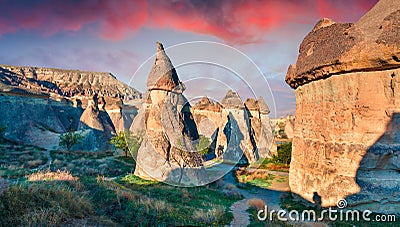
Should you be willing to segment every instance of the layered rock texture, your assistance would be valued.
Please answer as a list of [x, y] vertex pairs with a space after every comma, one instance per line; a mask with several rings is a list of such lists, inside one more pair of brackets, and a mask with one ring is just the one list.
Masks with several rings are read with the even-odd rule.
[[199, 133], [210, 139], [211, 143], [211, 148], [216, 157], [233, 162], [241, 161], [249, 163], [253, 163], [261, 158], [267, 158], [272, 156], [270, 150], [273, 138], [271, 125], [269, 117], [269, 108], [261, 97], [257, 100], [249, 97], [244, 104], [237, 92], [229, 90], [222, 101], [222, 106], [219, 102], [214, 102], [205, 97], [197, 103], [191, 108]]
[[37, 146], [49, 149], [57, 149], [60, 135], [70, 130], [77, 131], [84, 136], [83, 144], [73, 147], [76, 149], [93, 151], [111, 149], [109, 138], [116, 132], [129, 128], [138, 109], [132, 103], [142, 95], [134, 89], [119, 81], [109, 73], [32, 67], [24, 67], [1, 65], [0, 70], [0, 110], [2, 114], [0, 125], [6, 125], [8, 130], [4, 133], [6, 138], [15, 142]]
[[270, 158], [272, 155], [272, 151], [271, 147], [273, 139], [272, 129], [269, 117], [270, 110], [269, 109], [262, 97], [257, 100], [250, 98], [248, 98], [244, 104], [248, 113], [250, 124], [250, 135], [251, 141], [255, 149], [255, 153], [261, 158]]
[[350, 23], [340, 24], [327, 19], [321, 20], [305, 38], [300, 46], [300, 53], [296, 64], [289, 67], [286, 79], [287, 83], [296, 90], [296, 122], [294, 132], [292, 160], [290, 170], [290, 186], [292, 191], [311, 201], [314, 192], [322, 196], [322, 206], [334, 206], [339, 199], [346, 198], [350, 207], [365, 208], [378, 212], [398, 213], [400, 209], [400, 162], [398, 158], [400, 150], [399, 124], [400, 83], [400, 0], [382, 0], [355, 24]]
[[149, 179], [154, 179], [178, 185], [201, 185], [207, 183], [207, 177], [204, 171], [202, 158], [196, 150], [195, 143], [199, 138], [198, 132], [194, 121], [190, 111], [190, 104], [183, 95], [184, 88], [170, 60], [166, 54], [161, 43], [157, 43], [157, 53], [155, 61], [148, 78], [147, 91], [143, 98], [144, 104], [143, 109], [135, 119], [132, 125], [133, 132], [143, 137], [143, 140], [137, 152], [135, 175]]

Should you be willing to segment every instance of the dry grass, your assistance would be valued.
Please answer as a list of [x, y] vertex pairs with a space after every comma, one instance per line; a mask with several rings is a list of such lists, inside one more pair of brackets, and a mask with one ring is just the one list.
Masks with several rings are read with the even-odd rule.
[[194, 212], [192, 216], [193, 219], [200, 222], [210, 225], [216, 222], [222, 218], [225, 213], [225, 207], [221, 205], [211, 204], [213, 205], [210, 205], [209, 209], [199, 209], [195, 211]]
[[290, 165], [286, 164], [282, 164], [268, 163], [266, 167], [268, 170], [277, 171], [288, 171], [288, 170], [290, 167]]
[[33, 173], [27, 176], [29, 182], [30, 181], [52, 181], [56, 180], [65, 181], [77, 181], [78, 179], [78, 177], [74, 177], [70, 172], [66, 171], [57, 170], [56, 172], [52, 172], [49, 170], [45, 171], [39, 171], [35, 173]]
[[25, 213], [21, 218], [21, 222], [24, 223], [28, 224], [28, 226], [55, 226], [62, 222], [66, 217], [64, 213], [62, 208], [58, 206], [50, 208], [40, 208], [32, 212]]
[[254, 199], [249, 199], [247, 202], [247, 203], [250, 207], [255, 209], [257, 210], [261, 210], [265, 208], [265, 202], [263, 200], [256, 198], [252, 198]]
[[134, 191], [120, 185], [112, 181], [104, 180], [104, 177], [98, 176], [96, 181], [100, 184], [114, 191], [117, 197], [118, 203], [120, 203], [121, 199], [126, 199], [135, 203], [138, 207], [142, 207], [146, 212], [155, 211], [158, 213], [171, 213], [175, 210], [173, 206], [169, 204], [164, 201], [149, 197], [139, 192]]
[[3, 225], [8, 226], [58, 226], [63, 222], [71, 218], [84, 218], [93, 213], [93, 206], [91, 202], [87, 197], [80, 195], [65, 184], [61, 184], [54, 182], [27, 182], [20, 184], [11, 184], [0, 196], [0, 204], [2, 204], [2, 212], [0, 212], [0, 219]]
[[0, 176], [0, 195], [7, 189], [9, 185], [8, 180], [7, 182], [4, 178], [3, 180]]
[[269, 176], [269, 175], [267, 172], [262, 170], [248, 171], [246, 169], [242, 168], [235, 170], [235, 175], [236, 175], [239, 182], [241, 183], [245, 183], [248, 181], [250, 181], [256, 179], [262, 179], [267, 180]]
[[37, 159], [35, 160], [27, 161], [26, 164], [28, 168], [35, 168], [39, 166], [40, 165], [44, 164], [42, 159]]

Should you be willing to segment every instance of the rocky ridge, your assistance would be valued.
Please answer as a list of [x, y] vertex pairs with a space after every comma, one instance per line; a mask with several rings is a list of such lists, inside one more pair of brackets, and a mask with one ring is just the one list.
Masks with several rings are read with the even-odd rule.
[[258, 100], [249, 97], [244, 104], [237, 92], [229, 90], [222, 101], [222, 105], [217, 102], [213, 102], [206, 97], [204, 97], [191, 108], [192, 113], [200, 134], [205, 136], [210, 139], [212, 148], [216, 156], [233, 162], [238, 162], [244, 154], [244, 162], [252, 163], [262, 158], [271, 157], [270, 151], [272, 140], [272, 131], [269, 116], [269, 110], [261, 96]]
[[305, 38], [300, 46], [300, 53], [296, 64], [289, 67], [286, 80], [291, 87], [295, 88], [296, 102], [296, 121], [294, 131], [292, 159], [290, 169], [289, 179], [291, 191], [311, 201], [315, 192], [322, 197], [322, 206], [333, 206], [341, 199], [347, 199], [349, 206], [360, 209], [369, 209], [376, 212], [397, 213], [400, 209], [398, 189], [400, 185], [399, 174], [400, 168], [398, 160], [399, 148], [399, 125], [398, 121], [400, 96], [400, 64], [399, 60], [400, 48], [400, 2], [395, 0], [381, 0], [355, 24], [350, 23], [338, 24], [326, 19], [319, 22]]
[[0, 120], [0, 125], [7, 125], [6, 138], [13, 141], [51, 149], [57, 149], [59, 135], [71, 130], [76, 130], [85, 136], [84, 143], [74, 147], [80, 150], [104, 150], [111, 149], [109, 138], [117, 132], [129, 127], [138, 108], [130, 104], [142, 95], [134, 89], [119, 81], [109, 73], [80, 71], [33, 67], [25, 67], [0, 65], [0, 107], [3, 111], [3, 116]]

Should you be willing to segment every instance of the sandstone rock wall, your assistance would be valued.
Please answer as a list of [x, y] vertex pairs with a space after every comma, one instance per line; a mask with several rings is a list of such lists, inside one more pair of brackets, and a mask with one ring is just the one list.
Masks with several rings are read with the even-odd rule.
[[399, 132], [400, 76], [400, 63], [398, 59], [400, 52], [400, 13], [400, 1], [382, 0], [356, 24], [337, 24], [328, 20], [320, 21], [301, 44], [299, 57], [296, 65], [290, 66], [286, 78], [287, 83], [295, 89], [296, 99], [296, 121], [293, 142], [293, 151], [289, 177], [291, 191], [311, 201], [314, 192], [322, 196], [322, 206], [334, 206], [339, 199], [347, 198], [350, 207], [372, 210], [376, 212], [398, 213], [400, 209], [399, 195], [400, 182], [399, 174], [400, 168], [398, 156], [400, 152], [398, 136]]
[[68, 70], [48, 68], [0, 65], [0, 71], [5, 72], [12, 76], [16, 86], [20, 86], [34, 90], [44, 91], [58, 94], [66, 97], [79, 96], [92, 96], [96, 94], [105, 97], [119, 97], [127, 100], [140, 98], [140, 93], [134, 89], [116, 79], [111, 73], [103, 72], [92, 72], [76, 70]]
[[147, 86], [147, 91], [143, 98], [143, 108], [135, 119], [131, 128], [134, 133], [142, 132], [143, 139], [137, 152], [135, 174], [140, 177], [147, 179], [154, 179], [160, 181], [164, 181], [176, 185], [201, 185], [205, 183], [207, 179], [203, 167], [203, 161], [200, 155], [196, 151], [195, 141], [199, 138], [196, 126], [191, 115], [190, 109], [190, 105], [183, 95], [184, 87], [180, 81], [172, 64], [165, 52], [161, 43], [157, 43], [157, 53], [154, 65], [149, 75]]
[[7, 126], [5, 137], [10, 140], [19, 143], [32, 145], [48, 149], [57, 149], [58, 145], [58, 140], [59, 134], [65, 132], [70, 128], [77, 128], [79, 123], [79, 119], [83, 111], [81, 108], [76, 108], [69, 104], [62, 103], [54, 100], [42, 97], [30, 97], [0, 93], [0, 111], [1, 115], [0, 120], [0, 125]]
[[[110, 137], [117, 132], [129, 128], [137, 112], [136, 106], [129, 104], [142, 95], [135, 90], [119, 81], [109, 73], [101, 73], [72, 70], [66, 70], [32, 67], [4, 66], [3, 64], [0, 68], [0, 107], [2, 111], [2, 117], [0, 124], [9, 126], [6, 132], [7, 138], [15, 142], [42, 147], [48, 149], [57, 149], [59, 136], [69, 130], [77, 130], [86, 136], [83, 144], [74, 146], [75, 149], [84, 150], [106, 150], [111, 149], [109, 142]], [[90, 106], [94, 95], [99, 97], [95, 105]]]
[[[290, 174], [290, 185], [293, 192], [300, 194], [311, 200], [314, 192], [318, 192], [322, 199], [323, 205], [334, 205], [340, 199], [360, 192], [370, 194], [378, 193], [378, 191], [366, 191], [357, 184], [358, 176], [364, 175], [364, 172], [371, 172], [384, 170], [388, 173], [399, 169], [399, 162], [397, 158], [400, 141], [396, 139], [399, 126], [396, 122], [396, 113], [400, 112], [399, 106], [400, 98], [400, 69], [376, 72], [354, 73], [331, 77], [326, 80], [321, 80], [299, 87], [296, 91], [296, 124], [293, 142], [293, 150]], [[367, 180], [369, 184], [377, 184], [381, 190], [387, 192], [379, 196], [387, 199], [400, 196], [397, 192], [391, 192], [393, 183], [400, 186], [400, 179], [395, 174], [389, 178], [387, 174]], [[370, 151], [371, 147], [382, 143], [388, 147], [383, 150], [378, 149], [374, 152]], [[379, 139], [384, 135], [392, 139], [384, 140]]]

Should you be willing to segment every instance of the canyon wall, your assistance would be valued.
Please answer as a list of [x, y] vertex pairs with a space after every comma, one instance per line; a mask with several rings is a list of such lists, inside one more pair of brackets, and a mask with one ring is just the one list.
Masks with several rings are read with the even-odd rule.
[[286, 76], [287, 83], [295, 89], [296, 101], [296, 121], [294, 131], [292, 159], [290, 169], [289, 179], [292, 192], [312, 201], [314, 192], [322, 197], [322, 206], [335, 206], [338, 200], [347, 199], [349, 206], [361, 209], [369, 209], [376, 212], [399, 213], [400, 209], [400, 139], [400, 2], [393, 0], [382, 0], [355, 24], [350, 23], [340, 24], [327, 19], [321, 20], [305, 38], [300, 46], [300, 52], [296, 65], [291, 65]]
[[0, 126], [8, 126], [4, 136], [9, 140], [22, 144], [33, 145], [47, 149], [57, 149], [60, 135], [70, 130], [79, 132], [84, 138], [83, 143], [74, 147], [74, 149], [95, 151], [112, 149], [109, 140], [112, 135], [129, 127], [136, 115], [137, 109], [134, 103], [141, 95], [138, 91], [119, 81], [111, 73], [32, 67], [27, 67], [0, 65], [0, 113], [1, 111]]

